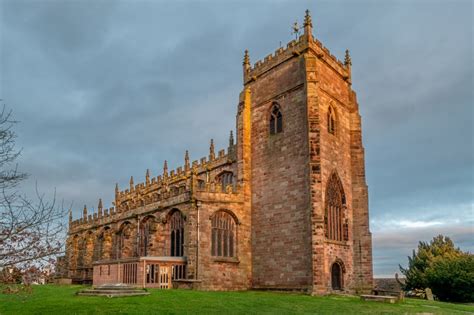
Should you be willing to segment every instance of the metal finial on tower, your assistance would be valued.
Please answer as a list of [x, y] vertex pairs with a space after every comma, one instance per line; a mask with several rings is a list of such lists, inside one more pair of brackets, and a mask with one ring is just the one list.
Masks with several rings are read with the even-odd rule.
[[72, 221], [72, 209], [69, 209], [69, 225], [71, 225]]
[[119, 186], [117, 182], [116, 184], [115, 189], [115, 193], [116, 199], [118, 197], [119, 191]]
[[292, 34], [296, 34], [295, 35], [296, 40], [299, 36], [300, 32], [300, 26], [299, 26], [297, 21], [295, 22], [294, 23], [292, 27]]
[[212, 138], [210, 142], [209, 155], [209, 160], [211, 161], [215, 159], [215, 151], [213, 139]]
[[233, 132], [231, 129], [229, 139], [229, 147], [232, 147], [234, 145], [234, 141]]
[[190, 167], [189, 153], [187, 149], [185, 152], [185, 158], [184, 156], [185, 164], [184, 166], [185, 172], [189, 171]]
[[83, 218], [86, 219], [87, 219], [87, 212], [88, 214], [87, 210], [87, 206], [85, 205], [84, 205], [83, 212]]
[[345, 56], [344, 63], [346, 67], [348, 67], [352, 65], [352, 63], [349, 50], [347, 48], [345, 52]]

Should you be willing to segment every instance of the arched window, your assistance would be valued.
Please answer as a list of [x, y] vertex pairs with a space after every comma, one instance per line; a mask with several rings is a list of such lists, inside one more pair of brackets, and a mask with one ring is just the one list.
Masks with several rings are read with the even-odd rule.
[[79, 240], [78, 252], [77, 261], [77, 267], [79, 268], [83, 268], [84, 266], [85, 261], [84, 261], [86, 253], [86, 239], [87, 238], [83, 237]]
[[94, 252], [93, 261], [97, 261], [102, 259], [104, 249], [105, 233], [103, 232], [99, 234], [96, 240], [96, 244], [94, 250]]
[[111, 230], [109, 226], [105, 226], [99, 233], [96, 239], [96, 242], [94, 246], [94, 256], [93, 261], [96, 261], [110, 258], [111, 250], [111, 245], [112, 239]]
[[228, 213], [224, 211], [219, 211], [211, 218], [212, 222], [212, 234], [211, 255], [221, 257], [235, 257], [236, 255], [235, 245], [236, 239], [236, 223], [233, 217]]
[[146, 217], [140, 224], [139, 235], [139, 256], [148, 256], [149, 254], [149, 247], [151, 243], [151, 228], [152, 220], [150, 217]]
[[121, 227], [119, 231], [116, 236], [116, 257], [119, 258], [134, 257], [134, 247], [132, 233], [132, 226], [130, 222], [125, 222]]
[[347, 224], [344, 224], [344, 210], [346, 202], [342, 184], [337, 174], [333, 173], [330, 177], [327, 184], [326, 192], [325, 223], [326, 237], [331, 240], [335, 240], [339, 241], [348, 240], [348, 228]]
[[233, 181], [234, 181], [232, 172], [224, 171], [226, 172], [221, 173], [217, 178], [217, 182], [221, 184], [222, 193], [223, 192], [225, 192], [228, 185], [233, 185]]
[[84, 265], [89, 267], [91, 264], [93, 260], [94, 252], [94, 236], [91, 230], [90, 232], [88, 232], [86, 236], [85, 251]]
[[184, 218], [181, 212], [178, 210], [171, 215], [170, 220], [170, 256], [184, 256]]
[[335, 290], [342, 290], [343, 288], [343, 270], [340, 263], [336, 262], [335, 261], [332, 265], [331, 270], [331, 281], [332, 289]]
[[206, 184], [204, 180], [200, 179], [197, 182], [198, 191], [199, 190], [204, 190], [206, 188]]
[[279, 105], [274, 104], [272, 108], [270, 116], [269, 128], [270, 132], [271, 135], [282, 132], [283, 127], [282, 116], [281, 112], [278, 106]]
[[79, 248], [79, 237], [77, 234], [73, 236], [71, 244], [71, 249], [69, 252], [70, 258], [69, 256], [70, 264], [70, 269], [76, 269], [77, 265], [77, 260]]
[[336, 130], [336, 124], [335, 113], [332, 107], [330, 106], [329, 105], [327, 116], [327, 124], [328, 124], [327, 128], [329, 133], [334, 134], [335, 134]]

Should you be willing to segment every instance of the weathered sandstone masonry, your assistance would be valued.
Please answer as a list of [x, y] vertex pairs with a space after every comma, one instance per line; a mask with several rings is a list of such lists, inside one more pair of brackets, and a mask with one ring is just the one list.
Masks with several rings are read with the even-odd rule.
[[216, 154], [211, 140], [209, 156], [191, 163], [186, 151], [183, 166], [170, 172], [165, 161], [162, 175], [152, 178], [147, 170], [145, 183], [135, 184], [132, 176], [129, 188], [122, 191], [116, 186], [114, 206], [104, 210], [100, 200], [97, 213], [90, 214], [85, 207], [82, 218], [73, 221], [71, 216], [67, 245], [68, 276], [79, 282], [91, 281], [95, 284], [123, 282], [138, 286], [168, 288], [173, 286], [208, 290], [277, 289], [303, 290], [315, 294], [334, 292], [366, 292], [372, 288], [372, 250], [368, 210], [368, 190], [365, 178], [364, 149], [362, 143], [361, 119], [355, 93], [352, 89], [351, 68], [352, 64], [348, 50], [342, 63], [313, 36], [311, 18], [308, 11], [304, 21], [304, 34], [253, 65], [246, 50], [243, 63], [243, 89], [239, 97], [236, 120], [236, 142], [231, 131], [228, 148]]

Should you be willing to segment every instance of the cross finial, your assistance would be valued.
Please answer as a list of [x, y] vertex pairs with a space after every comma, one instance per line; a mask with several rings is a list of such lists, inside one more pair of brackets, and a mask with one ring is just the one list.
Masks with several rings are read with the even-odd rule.
[[345, 58], [344, 63], [346, 67], [351, 66], [352, 64], [352, 63], [349, 51], [350, 50], [346, 49], [345, 54]]

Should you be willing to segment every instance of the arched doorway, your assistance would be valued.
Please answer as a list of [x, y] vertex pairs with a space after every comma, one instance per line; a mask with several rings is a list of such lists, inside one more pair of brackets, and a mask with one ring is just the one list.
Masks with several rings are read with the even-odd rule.
[[341, 266], [338, 262], [334, 262], [331, 268], [331, 275], [332, 289], [335, 290], [342, 290], [343, 288], [343, 283], [342, 279], [343, 274]]

